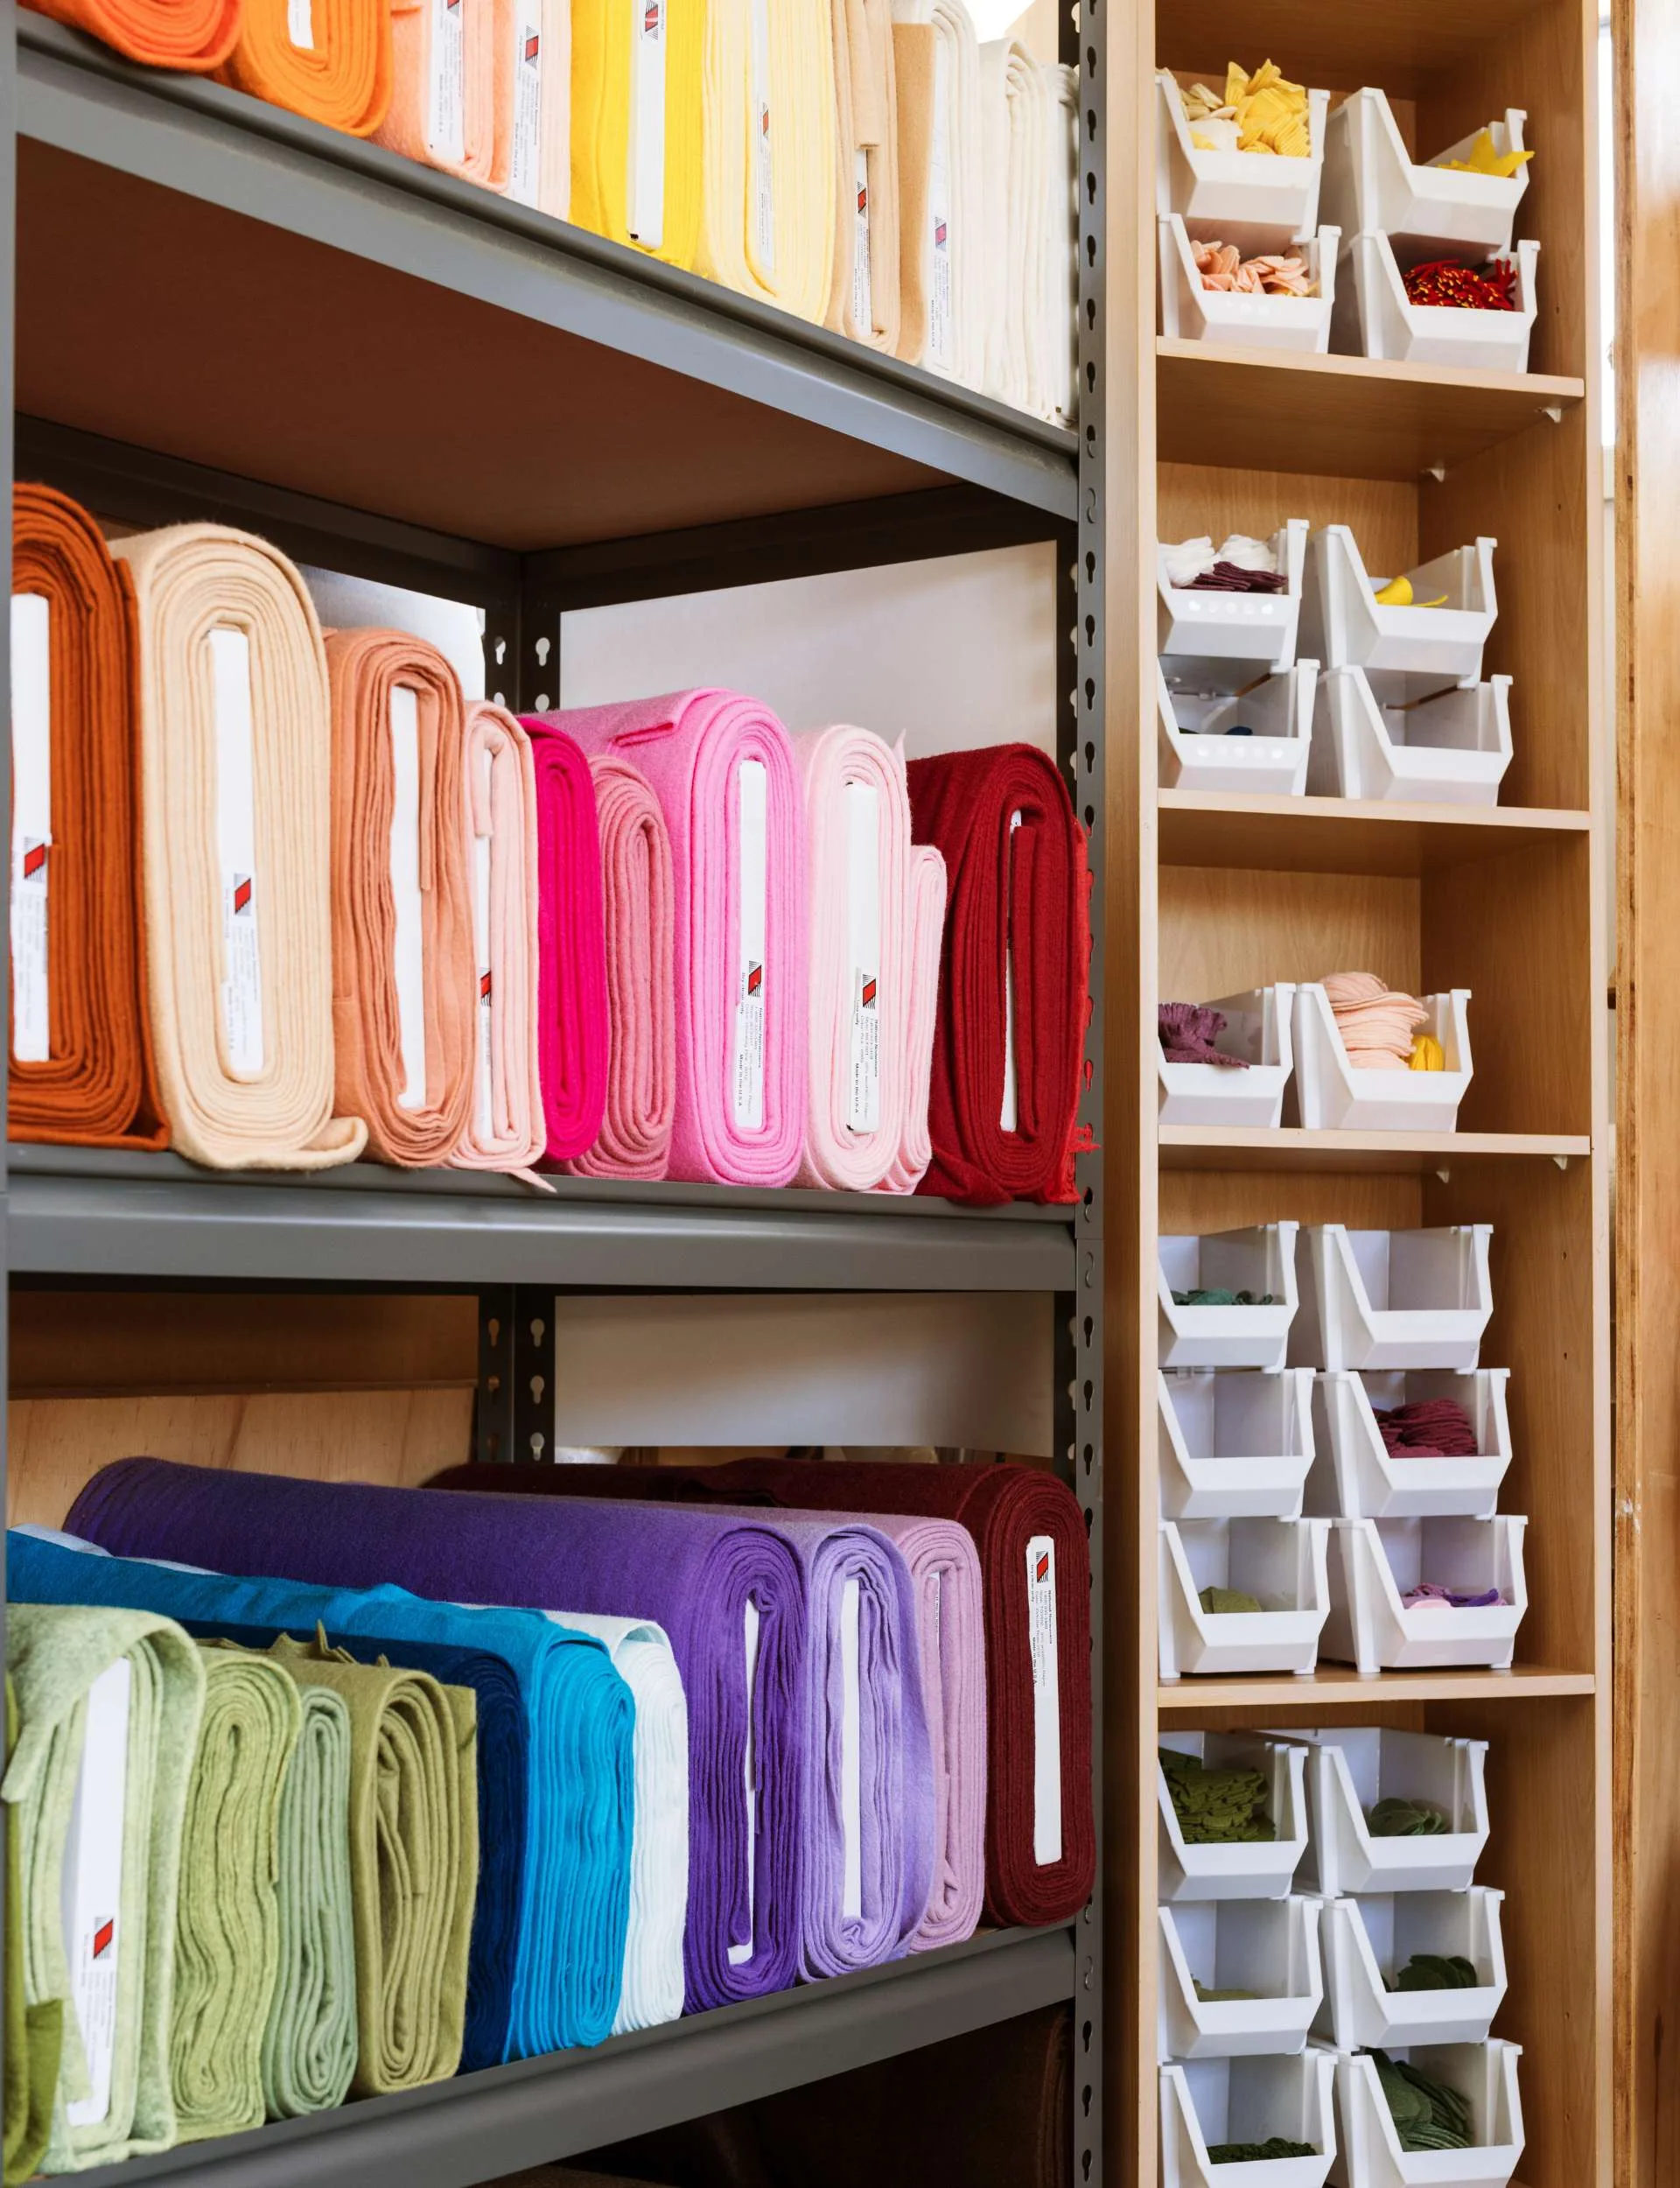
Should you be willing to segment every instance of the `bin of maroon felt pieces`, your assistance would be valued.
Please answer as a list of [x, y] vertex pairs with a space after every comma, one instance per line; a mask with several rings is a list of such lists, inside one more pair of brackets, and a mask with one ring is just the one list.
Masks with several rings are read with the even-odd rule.
[[1308, 1483], [1306, 1509], [1338, 1518], [1377, 1519], [1438, 1517], [1490, 1518], [1513, 1453], [1507, 1398], [1508, 1369], [1480, 1367], [1467, 1371], [1432, 1370], [1320, 1372], [1313, 1390], [1314, 1467]]

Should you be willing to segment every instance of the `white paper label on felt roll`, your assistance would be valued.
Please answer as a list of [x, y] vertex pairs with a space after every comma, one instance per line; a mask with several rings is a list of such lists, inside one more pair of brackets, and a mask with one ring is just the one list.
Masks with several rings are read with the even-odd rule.
[[1055, 1561], [1054, 1542], [1047, 1534], [1030, 1538], [1026, 1553], [1028, 1624], [1033, 1697], [1033, 1838], [1035, 1863], [1046, 1867], [1060, 1860], [1062, 1850], [1061, 1771]]
[[260, 936], [260, 894], [256, 886], [254, 727], [248, 635], [242, 629], [219, 626], [209, 632], [214, 719], [217, 824], [223, 936], [222, 1027], [231, 1071], [255, 1076], [264, 1067]]
[[[490, 898], [492, 843], [490, 835], [474, 836], [471, 840], [472, 896], [477, 982], [476, 1026], [477, 1029], [476, 1128], [480, 1141], [487, 1145], [494, 1133], [493, 1017], [493, 972], [490, 957]], [[490, 791], [494, 764], [489, 754], [480, 757], [483, 783], [482, 810], [488, 815], [492, 810]]]
[[628, 234], [645, 248], [654, 251], [662, 246], [665, 174], [666, 76], [666, 0], [620, 0], [631, 9], [633, 89], [630, 107], [626, 214]]
[[97, 2126], [109, 2113], [116, 2028], [118, 1960], [122, 1947], [120, 1924], [132, 1666], [126, 1658], [108, 1665], [93, 1681], [87, 1694], [85, 1736], [65, 1843], [60, 1892], [62, 1937], [69, 1968], [71, 1994], [88, 2068], [89, 2094], [66, 2102], [67, 2120], [74, 2127]]
[[843, 1582], [840, 1614], [840, 1636], [843, 1702], [841, 1757], [841, 1793], [844, 1860], [842, 1916], [850, 1919], [862, 1916], [861, 1712], [859, 1657], [860, 1581], [855, 1575]]
[[953, 369], [953, 290], [951, 253], [951, 58], [946, 40], [941, 39], [935, 46], [933, 126], [928, 200], [928, 354], [929, 361], [947, 370]]
[[[1000, 1123], [1002, 1130], [1012, 1132], [1018, 1130], [1018, 1061], [1016, 1048], [1016, 992], [1012, 935], [1012, 843], [1006, 855], [1005, 923], [1005, 1007], [1004, 1075]], [[1022, 825], [1022, 813], [1018, 810], [1011, 815], [1010, 837]]]
[[532, 208], [539, 204], [543, 85], [540, 9], [522, 0], [515, 11], [515, 35], [513, 53], [513, 126], [508, 196]]
[[749, 1596], [744, 1606], [744, 1669], [746, 1706], [746, 1728], [743, 1750], [743, 1773], [746, 1887], [746, 1902], [748, 1933], [746, 1942], [732, 1942], [726, 1949], [730, 1965], [738, 1967], [751, 1960], [754, 1948], [752, 1933], [755, 1917], [756, 1841], [758, 1823], [758, 1785], [756, 1765], [756, 1684], [761, 1620], [757, 1603]]
[[764, 1123], [766, 947], [767, 880], [767, 773], [764, 761], [746, 760], [738, 766], [738, 956], [733, 1054], [732, 1114], [736, 1126], [746, 1131], [761, 1131]]
[[770, 0], [750, 0], [750, 50], [752, 93], [749, 151], [754, 243], [760, 277], [767, 284], [774, 279], [775, 269], [774, 194], [769, 17]]
[[855, 218], [852, 270], [852, 314], [859, 337], [865, 337], [875, 330], [872, 310], [870, 223], [869, 153], [860, 147], [854, 154]]
[[420, 866], [420, 768], [417, 693], [411, 688], [396, 684], [390, 693], [388, 716], [393, 768], [393, 804], [388, 854], [395, 918], [393, 972], [398, 1013], [399, 1047], [404, 1083], [397, 1102], [407, 1110], [421, 1106], [426, 1093], [425, 1004], [423, 907]]
[[[460, 165], [466, 158], [465, 126], [465, 16], [468, 0], [429, 0], [433, 11], [428, 108], [427, 145], [434, 157], [448, 165]], [[474, 0], [475, 4], [488, 4], [488, 0]]]
[[50, 982], [47, 943], [49, 871], [52, 838], [51, 775], [51, 644], [49, 601], [38, 593], [12, 595], [10, 628], [12, 768], [10, 959], [12, 986], [12, 1054], [18, 1062], [46, 1062], [50, 1056]]
[[880, 1119], [880, 955], [879, 789], [874, 784], [849, 782], [844, 786], [847, 853], [847, 911], [851, 978], [847, 1108], [847, 1128], [858, 1133], [877, 1131]]
[[314, 51], [312, 0], [287, 0], [287, 22], [289, 39], [293, 47], [305, 51]]

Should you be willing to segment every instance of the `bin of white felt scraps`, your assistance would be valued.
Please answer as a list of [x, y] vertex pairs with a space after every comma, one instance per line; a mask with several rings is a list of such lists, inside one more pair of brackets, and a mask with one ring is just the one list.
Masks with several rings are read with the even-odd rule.
[[1306, 1478], [1315, 1460], [1311, 1410], [1312, 1371], [1305, 1368], [1271, 1371], [1234, 1370], [1158, 1373], [1159, 1488], [1161, 1513], [1168, 1518], [1299, 1517]]
[[[1499, 1487], [1513, 1455], [1507, 1395], [1508, 1369], [1480, 1368], [1470, 1371], [1380, 1371], [1323, 1372], [1315, 1378], [1312, 1399], [1312, 1463], [1306, 1487], [1306, 1510], [1327, 1516], [1376, 1519], [1461, 1516], [1485, 1518], [1494, 1514]], [[1415, 1423], [1388, 1417], [1422, 1408], [1442, 1412], [1444, 1400], [1459, 1408], [1463, 1422], [1446, 1426], [1424, 1414]], [[1467, 1432], [1472, 1450], [1436, 1448], [1437, 1443], [1463, 1446]]]
[[1303, 1128], [1378, 1132], [1450, 1132], [1456, 1128], [1458, 1109], [1470, 1083], [1473, 1069], [1467, 1027], [1468, 989], [1418, 998], [1427, 1019], [1418, 1033], [1438, 1044], [1445, 1062], [1442, 1069], [1413, 1069], [1410, 1062], [1382, 1068], [1355, 1068], [1325, 985], [1316, 982], [1299, 985], [1294, 993], [1295, 1099]]
[[1329, 1557], [1330, 1609], [1320, 1645], [1326, 1659], [1354, 1664], [1362, 1677], [1374, 1677], [1384, 1670], [1474, 1666], [1508, 1670], [1514, 1659], [1516, 1634], [1528, 1607], [1523, 1550], [1526, 1518], [1497, 1514], [1488, 1519], [1458, 1518], [1331, 1521], [1335, 1539]]
[[1404, 687], [1410, 680], [1350, 668], [1326, 672], [1315, 681], [1315, 703], [1306, 783], [1310, 795], [1374, 801], [1494, 805], [1512, 757], [1509, 696], [1513, 678], [1502, 674], [1467, 686], [1452, 683], [1413, 695]]
[[1332, 523], [1309, 536], [1299, 642], [1326, 670], [1355, 666], [1470, 684], [1480, 678], [1483, 650], [1498, 612], [1492, 564], [1496, 541], [1484, 536], [1390, 579], [1370, 578], [1351, 529]]
[[1166, 668], [1157, 660], [1158, 776], [1162, 789], [1300, 796], [1306, 788], [1313, 734], [1317, 663], [1301, 661], [1278, 675], [1264, 675], [1237, 693], [1198, 691], [1170, 685]]
[[1324, 218], [1336, 223], [1348, 236], [1376, 232], [1425, 248], [1432, 255], [1509, 250], [1517, 207], [1528, 186], [1528, 168], [1523, 137], [1527, 112], [1515, 109], [1423, 163], [1410, 157], [1386, 92], [1367, 87], [1350, 95], [1327, 120], [1320, 200]]
[[[1158, 1746], [1163, 1756], [1183, 1757], [1193, 1778], [1201, 1772], [1242, 1773], [1252, 1779], [1247, 1820], [1258, 1835], [1207, 1838], [1186, 1835], [1164, 1761], [1157, 1764], [1158, 1827], [1158, 1896], [1172, 1904], [1218, 1899], [1284, 1899], [1292, 1891], [1293, 1876], [1307, 1848], [1307, 1812], [1304, 1778], [1311, 1753], [1303, 1745], [1251, 1734], [1172, 1730], [1161, 1734]], [[1228, 1789], [1220, 1796], [1228, 1808]]]
[[1158, 1365], [1170, 1368], [1222, 1367], [1283, 1368], [1292, 1322], [1298, 1307], [1296, 1223], [1284, 1222], [1214, 1233], [1163, 1236], [1158, 1241]]
[[1329, 227], [1286, 241], [1280, 247], [1245, 257], [1239, 246], [1225, 238], [1191, 239], [1181, 216], [1174, 214], [1158, 222], [1159, 290], [1162, 333], [1169, 339], [1320, 354], [1330, 350], [1341, 237]]
[[1495, 2038], [1484, 2044], [1415, 2046], [1386, 2053], [1391, 2065], [1404, 2059], [1429, 2080], [1457, 2093], [1467, 2108], [1469, 2147], [1405, 2151], [1375, 2057], [1368, 2052], [1336, 2055], [1336, 2105], [1341, 2144], [1328, 2177], [1336, 2188], [1508, 2188], [1522, 2156], [1525, 2138], [1516, 2072], [1521, 2047]]
[[1382, 234], [1362, 234], [1343, 243], [1332, 298], [1329, 345], [1338, 354], [1513, 374], [1526, 373], [1536, 316], [1538, 242], [1521, 240], [1508, 256], [1480, 262], [1452, 261], [1478, 276], [1477, 294], [1488, 295], [1485, 282], [1507, 300], [1502, 304], [1430, 302], [1418, 298], [1408, 285], [1408, 277], [1420, 263], [1416, 245], [1408, 247], [1404, 269], [1389, 236]]
[[1193, 122], [1186, 116], [1184, 92], [1169, 69], [1157, 73], [1157, 214], [1163, 218], [1174, 214], [1239, 244], [1269, 247], [1276, 238], [1311, 233], [1316, 228], [1329, 94], [1322, 89], [1307, 91], [1308, 151], [1301, 158], [1239, 150], [1237, 123], [1206, 115]]
[[1301, 1896], [1274, 1900], [1239, 1899], [1160, 1905], [1157, 1910], [1159, 1936], [1158, 2055], [1162, 2060], [1300, 2052], [1323, 2006], [1324, 1993], [1319, 1937], [1321, 1903]]
[[1485, 1741], [1373, 1726], [1279, 1735], [1305, 1745], [1306, 1802], [1312, 1825], [1298, 1887], [1333, 1899], [1346, 1894], [1466, 1891], [1488, 1839]]
[[1162, 1003], [1158, 1014], [1158, 1123], [1271, 1128], [1280, 1125], [1285, 1090], [1292, 1068], [1293, 987], [1285, 982], [1196, 1005]]
[[1328, 1609], [1327, 1519], [1256, 1519], [1160, 1521], [1158, 1636], [1160, 1677], [1166, 1682], [1187, 1675], [1286, 1672], [1304, 1675], [1314, 1670]]
[[1289, 1364], [1333, 1370], [1450, 1368], [1464, 1371], [1474, 1367], [1493, 1306], [1489, 1266], [1492, 1225], [1474, 1224], [1413, 1230], [1355, 1231], [1340, 1224], [1301, 1227], [1297, 1243], [1300, 1304], [1289, 1336]]
[[1478, 2043], [1485, 2040], [1508, 1987], [1501, 1923], [1502, 1891], [1474, 1886], [1469, 1890], [1368, 1895], [1326, 1902], [1320, 1934], [1326, 1988], [1313, 2032], [1344, 2051], [1421, 2043]]
[[[1303, 593], [1308, 526], [1306, 519], [1290, 519], [1264, 542], [1234, 534], [1215, 549], [1212, 537], [1157, 544], [1158, 652], [1163, 657], [1168, 683], [1173, 686], [1194, 677], [1213, 690], [1243, 691], [1264, 673], [1278, 674], [1294, 664]], [[1242, 572], [1281, 584], [1236, 590]]]
[[[1335, 2150], [1334, 2088], [1335, 2055], [1313, 2046], [1298, 2054], [1204, 2059], [1161, 2067], [1160, 2188], [1323, 2188]], [[1245, 2159], [1214, 2156], [1233, 2146], [1262, 2147], [1274, 2140], [1298, 2146], [1311, 2155]]]

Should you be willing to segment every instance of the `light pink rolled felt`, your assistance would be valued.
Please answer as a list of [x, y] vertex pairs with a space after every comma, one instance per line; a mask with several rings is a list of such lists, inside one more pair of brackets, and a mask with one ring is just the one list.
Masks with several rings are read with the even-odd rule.
[[909, 1002], [906, 1048], [907, 1064], [906, 1096], [900, 1144], [878, 1190], [913, 1194], [933, 1158], [928, 1110], [938, 1006], [943, 932], [948, 892], [948, 872], [942, 853], [930, 845], [914, 845], [912, 852], [910, 885]]
[[451, 1160], [455, 1168], [504, 1171], [528, 1170], [544, 1153], [545, 1135], [537, 1051], [538, 946], [536, 789], [530, 740], [515, 719], [500, 707], [480, 701], [467, 705], [465, 813], [477, 984], [473, 1098], [466, 1130]]

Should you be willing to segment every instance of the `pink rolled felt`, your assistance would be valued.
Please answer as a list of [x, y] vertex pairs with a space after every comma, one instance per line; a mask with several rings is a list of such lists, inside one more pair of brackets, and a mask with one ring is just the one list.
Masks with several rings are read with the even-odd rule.
[[537, 1042], [539, 950], [536, 780], [530, 740], [516, 719], [502, 708], [481, 701], [467, 705], [465, 820], [473, 921], [477, 988], [473, 1096], [466, 1131], [451, 1161], [455, 1168], [494, 1170], [526, 1170], [543, 1154], [546, 1142]]
[[556, 1162], [572, 1160], [592, 1146], [599, 1133], [606, 1105], [608, 1056], [608, 1013], [600, 852], [595, 791], [588, 761], [579, 746], [552, 715], [520, 718], [530, 740], [536, 782], [539, 940], [537, 1050], [547, 1157]]
[[[803, 1140], [806, 1100], [806, 917], [803, 805], [790, 738], [773, 712], [755, 700], [720, 689], [695, 691], [538, 718], [571, 734], [589, 754], [626, 757], [644, 774], [659, 801], [670, 838], [673, 881], [676, 1098], [669, 1177], [684, 1181], [761, 1187], [786, 1186], [796, 1173]], [[765, 880], [761, 937], [743, 928], [747, 766], [763, 768]]]
[[671, 845], [662, 810], [644, 775], [626, 758], [603, 754], [590, 761], [598, 805], [604, 898], [609, 1033], [606, 1098], [600, 1133], [592, 1146], [565, 1166], [574, 1175], [662, 1180], [668, 1167], [675, 1106], [674, 914]]
[[906, 1038], [908, 1081], [900, 1144], [879, 1189], [901, 1194], [914, 1193], [933, 1159], [928, 1115], [948, 873], [942, 853], [929, 845], [916, 845], [912, 848], [911, 893], [910, 989]]

